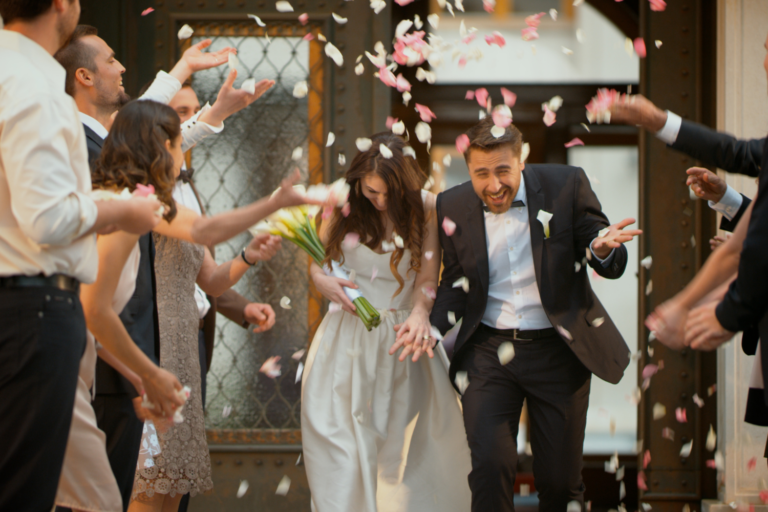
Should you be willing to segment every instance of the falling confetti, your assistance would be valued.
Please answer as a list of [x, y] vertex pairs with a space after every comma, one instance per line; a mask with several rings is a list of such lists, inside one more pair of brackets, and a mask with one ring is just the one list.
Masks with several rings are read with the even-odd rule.
[[280, 481], [276, 490], [276, 495], [286, 496], [290, 488], [291, 483], [291, 479], [285, 474]]
[[646, 58], [646, 46], [643, 38], [639, 37], [633, 41], [634, 49], [635, 51], [640, 58]]
[[241, 84], [240, 89], [245, 91], [252, 95], [255, 94], [256, 83], [255, 79], [251, 78], [247, 79]]
[[347, 250], [350, 250], [355, 248], [359, 245], [360, 235], [354, 232], [350, 232], [346, 234], [342, 243], [343, 247]]
[[574, 501], [570, 501], [567, 505], [566, 512], [581, 512], [582, 508], [580, 502], [573, 500]]
[[757, 462], [757, 458], [755, 457], [751, 457], [747, 463], [747, 470], [750, 472], [755, 470], [756, 468]]
[[236, 498], [242, 498], [246, 493], [249, 487], [249, 484], [247, 480], [241, 480], [236, 496], [238, 497]]
[[281, 366], [277, 364], [281, 357], [279, 356], [274, 356], [267, 359], [263, 364], [259, 371], [264, 374], [268, 377], [274, 379], [281, 375]]
[[436, 292], [433, 288], [426, 286], [425, 286], [421, 288], [421, 292], [428, 298], [432, 300], [436, 300]]
[[434, 254], [434, 252], [432, 251], [426, 251], [424, 254], [425, 257], [428, 261], [431, 260]]
[[552, 8], [549, 10], [549, 14], [553, 21], [557, 21], [558, 12], [556, 9]]
[[337, 66], [341, 67], [344, 63], [344, 59], [342, 54], [338, 48], [328, 41], [325, 46], [325, 54], [329, 57], [335, 62]]
[[650, 8], [652, 11], [661, 12], [659, 11], [664, 11], [666, 8], [666, 2], [663, 0], [649, 0]]
[[660, 49], [662, 45], [663, 44], [661, 40], [655, 40], [655, 45], [657, 49]]
[[573, 55], [574, 51], [564, 46], [560, 48], [565, 55]]
[[645, 295], [648, 296], [652, 293], [653, 289], [653, 284], [652, 280], [649, 280], [646, 286], [645, 291]]
[[306, 81], [300, 81], [295, 84], [292, 93], [295, 98], [300, 99], [306, 97], [308, 93], [308, 85]]
[[299, 361], [304, 355], [306, 351], [304, 350], [306, 349], [300, 349], [292, 354], [292, 359]]
[[684, 408], [677, 407], [675, 411], [676, 420], [680, 423], [687, 423], [687, 410]]
[[595, 318], [592, 323], [593, 327], [600, 327], [605, 321], [606, 320], [602, 317], [597, 317], [599, 318]]
[[703, 399], [701, 399], [696, 392], [693, 396], [693, 400], [696, 405], [700, 408], [703, 408], [705, 404], [704, 403]]
[[470, 146], [470, 141], [468, 135], [462, 134], [457, 137], [456, 142], [456, 148], [459, 153], [464, 154]]
[[713, 385], [709, 387], [707, 391], [708, 393], [708, 397], [711, 397], [716, 391], [716, 384], [713, 384]]
[[454, 383], [455, 381], [456, 386], [461, 394], [463, 395], [469, 384], [468, 376], [466, 371], [460, 371], [456, 373], [455, 379]]
[[415, 103], [415, 109], [419, 114], [422, 121], [428, 123], [435, 119], [436, 115], [426, 106]]
[[460, 287], [465, 291], [463, 292], [468, 293], [470, 286], [468, 278], [464, 276], [455, 281], [452, 285], [453, 288], [457, 288]]
[[432, 134], [430, 125], [422, 121], [417, 124], [415, 128], [415, 132], [418, 140], [423, 143], [426, 143], [431, 140], [431, 136]]
[[570, 148], [576, 146], [583, 146], [585, 145], [583, 141], [579, 138], [575, 138], [573, 139], [567, 143], [565, 145], [566, 148]]
[[222, 412], [222, 418], [228, 418], [230, 415], [232, 411], [232, 409], [231, 405], [227, 405], [223, 407]]
[[228, 66], [230, 70], [231, 71], [236, 69], [239, 63], [239, 61], [236, 55], [232, 53], [231, 52], [228, 56]]
[[150, 7], [141, 12], [141, 16], [146, 16], [151, 13], [154, 12], [154, 9]]
[[717, 436], [711, 424], [707, 437], [705, 446], [708, 451], [714, 451], [716, 447]]
[[306, 26], [308, 24], [309, 18], [308, 14], [306, 13], [302, 13], [298, 18], [298, 19], [302, 25]]
[[374, 265], [372, 268], [372, 271], [370, 280], [371, 284], [375, 279], [377, 276], [378, 272], [378, 268]]
[[295, 383], [298, 384], [301, 380], [304, 368], [304, 364], [303, 362], [299, 362], [296, 373]]
[[643, 457], [643, 469], [647, 469], [647, 468], [651, 461], [651, 455], [650, 450], [646, 450]]
[[548, 127], [552, 126], [556, 121], [556, 114], [550, 109], [548, 105], [544, 104], [543, 107], [544, 114], [543, 119], [544, 124]]
[[642, 260], [641, 259], [640, 265], [646, 269], [650, 269], [652, 265], [653, 261], [653, 259], [651, 255], [647, 256]]
[[262, 27], [266, 27], [266, 24], [261, 20], [259, 16], [251, 14], [246, 15], [253, 20], [258, 26]]
[[662, 431], [662, 438], [667, 439], [671, 441], [674, 441], [675, 435], [675, 431], [670, 428], [663, 428]]
[[335, 135], [333, 132], [329, 132], [328, 135], [327, 141], [325, 147], [329, 147], [333, 145], [335, 141]]
[[343, 25], [347, 23], [348, 19], [341, 16], [335, 13], [331, 13], [333, 18], [338, 24]]
[[646, 481], [646, 477], [644, 471], [639, 471], [637, 477], [637, 483], [638, 489], [645, 491], [648, 491], [648, 489]]
[[666, 407], [662, 404], [657, 402], [654, 406], [653, 409], [653, 419], [656, 420], [663, 418], [666, 414]]
[[582, 267], [582, 264], [579, 262], [575, 262], [574, 265], [574, 269], [575, 273], [581, 272], [580, 271]]
[[368, 138], [357, 138], [355, 144], [359, 151], [364, 152], [369, 150], [372, 146], [372, 140]]
[[452, 236], [454, 233], [456, 229], [456, 225], [450, 218], [446, 216], [443, 221], [442, 226], [443, 231], [444, 231], [447, 236]]
[[382, 156], [386, 159], [390, 159], [393, 157], [393, 153], [389, 148], [389, 147], [382, 143], [379, 147], [379, 151]]
[[688, 458], [690, 455], [692, 450], [693, 440], [690, 441], [682, 446], [680, 452], [680, 456], [683, 458]]
[[455, 315], [456, 314], [452, 311], [448, 311], [447, 316], [447, 318], [450, 324], [452, 325], [456, 325], [457, 321]]
[[293, 12], [294, 10], [292, 6], [288, 1], [284, 0], [281, 0], [276, 2], [275, 6], [277, 11], [282, 13]]
[[184, 40], [188, 39], [193, 35], [194, 31], [188, 24], [184, 24], [186, 25], [182, 26], [177, 35], [179, 40]]
[[300, 146], [293, 150], [292, 155], [291, 157], [293, 161], [300, 161], [303, 155], [303, 148]]
[[288, 296], [283, 296], [280, 300], [279, 304], [281, 308], [286, 309], [288, 310], [293, 308], [290, 306], [291, 300]]
[[513, 344], [510, 342], [504, 342], [500, 344], [497, 350], [498, 357], [500, 362], [503, 367], [510, 362], [515, 356], [515, 350]]
[[570, 332], [562, 326], [558, 325], [556, 328], [559, 334], [565, 339], [569, 341], [573, 341], [573, 338]]

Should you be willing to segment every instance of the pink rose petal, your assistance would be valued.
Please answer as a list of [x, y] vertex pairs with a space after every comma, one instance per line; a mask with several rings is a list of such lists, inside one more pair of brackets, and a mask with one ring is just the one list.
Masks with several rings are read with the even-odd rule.
[[462, 155], [466, 152], [470, 145], [470, 140], [467, 134], [462, 134], [457, 137], [456, 142], [456, 148]]
[[510, 125], [512, 121], [512, 117], [509, 108], [505, 105], [501, 105], [494, 108], [492, 114], [492, 118], [495, 126], [502, 128], [506, 128]]
[[651, 461], [651, 455], [649, 450], [646, 450], [643, 457], [643, 469], [647, 468]]
[[489, 13], [490, 13], [494, 12], [495, 8], [495, 2], [492, 2], [488, 0], [483, 0], [483, 4], [484, 10]]
[[396, 87], [399, 92], [411, 91], [411, 85], [408, 80], [404, 78], [402, 74], [398, 74], [396, 80]]
[[556, 116], [555, 112], [551, 111], [547, 105], [544, 106], [544, 111], [545, 113], [543, 119], [544, 124], [548, 127], [552, 126], [556, 121]]
[[649, 490], [648, 489], [646, 482], [646, 477], [644, 472], [640, 471], [639, 473], [638, 471], [637, 479], [638, 489], [645, 491]]
[[706, 467], [713, 469], [716, 469], [716, 461], [713, 459], [706, 461]]
[[372, 271], [370, 280], [371, 284], [375, 279], [377, 276], [378, 272], [378, 268], [374, 265], [372, 268]]
[[379, 78], [386, 86], [396, 88], [397, 86], [397, 79], [393, 73], [385, 67], [379, 68]]
[[684, 408], [677, 407], [675, 411], [676, 418], [678, 422], [683, 423], [687, 423], [687, 410]]
[[462, 38], [462, 43], [467, 44], [471, 43], [476, 37], [477, 35], [478, 34], [474, 32]]
[[137, 184], [133, 195], [146, 198], [150, 195], [155, 193], [154, 185], [150, 184], [146, 186], [141, 183]]
[[652, 11], [661, 12], [659, 11], [664, 11], [666, 8], [666, 2], [663, 0], [649, 0], [650, 8]]
[[495, 44], [502, 48], [505, 46], [506, 42], [505, 38], [499, 32], [495, 31], [492, 35], [486, 35], [485, 40], [488, 45], [492, 45]]
[[634, 40], [634, 47], [635, 51], [640, 58], [646, 58], [646, 46], [643, 38], [639, 37]]
[[302, 39], [305, 41], [310, 41], [314, 39], [314, 35], [311, 33], [307, 33]]
[[583, 146], [585, 145], [583, 141], [582, 140], [578, 138], [574, 138], [569, 142], [565, 144], [565, 147], [568, 148], [576, 146]]
[[425, 257], [428, 261], [431, 260], [434, 254], [433, 251], [426, 251], [424, 254]]
[[432, 121], [437, 116], [427, 106], [416, 103], [415, 105], [415, 109], [420, 115], [421, 120], [428, 123]]
[[304, 14], [299, 15], [298, 19], [303, 26], [307, 25], [309, 20], [309, 17], [307, 13], [302, 13]]
[[465, 100], [474, 100], [475, 98], [475, 91], [471, 90], [468, 90], [465, 95]]
[[281, 375], [281, 366], [277, 364], [281, 357], [279, 356], [274, 356], [267, 359], [263, 364], [259, 371], [267, 375], [267, 377], [274, 379]]
[[154, 12], [154, 8], [149, 7], [143, 11], [142, 10], [141, 16], [145, 16], [153, 12]]
[[397, 123], [399, 120], [398, 118], [394, 118], [390, 116], [388, 116], [386, 120], [386, 126], [387, 130], [391, 130], [393, 125]]
[[421, 290], [424, 295], [432, 300], [436, 300], [436, 292], [433, 288], [425, 286], [421, 288]]
[[352, 249], [358, 246], [360, 238], [359, 234], [354, 232], [346, 233], [343, 243], [344, 248], [348, 249]]
[[467, 55], [463, 54], [464, 55], [461, 55], [458, 61], [458, 64], [459, 68], [464, 68], [466, 65], [468, 61]]
[[530, 27], [535, 29], [540, 25], [540, 21], [542, 17], [546, 15], [545, 11], [537, 14], [528, 16], [525, 19], [525, 23]]
[[395, 0], [395, 3], [401, 6], [404, 6], [409, 4], [413, 2], [415, 0]]
[[759, 494], [759, 497], [761, 501], [765, 504], [768, 504], [768, 490], [761, 490]]
[[649, 364], [644, 367], [644, 368], [642, 372], [642, 377], [643, 379], [647, 379], [651, 377], [657, 373], [659, 369], [657, 365], [653, 364]]
[[747, 468], [750, 472], [755, 470], [756, 469], [757, 459], [756, 457], [752, 457], [748, 462], [747, 464]]
[[348, 202], [343, 206], [341, 211], [343, 216], [346, 218], [347, 217], [348, 217], [351, 211], [351, 204]]
[[500, 90], [504, 100], [504, 104], [511, 108], [515, 105], [517, 97], [516, 94], [501, 86]]
[[533, 27], [527, 27], [529, 28], [522, 29], [522, 40], [527, 41], [529, 41], [534, 40], [539, 38], [539, 34], [537, 33], [537, 29]]
[[444, 216], [444, 220], [442, 224], [442, 227], [447, 236], [452, 236], [454, 233], [456, 228], [456, 224], [449, 218]]
[[475, 91], [475, 98], [481, 108], [487, 108], [487, 102], [489, 94], [486, 88], [480, 88]]

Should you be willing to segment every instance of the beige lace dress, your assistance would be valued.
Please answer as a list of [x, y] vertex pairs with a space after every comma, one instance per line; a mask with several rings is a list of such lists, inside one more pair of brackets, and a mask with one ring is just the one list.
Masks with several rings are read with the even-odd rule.
[[175, 495], [189, 493], [193, 496], [213, 488], [209, 452], [207, 444], [201, 396], [200, 367], [198, 345], [199, 316], [194, 297], [194, 285], [204, 258], [204, 250], [202, 246], [154, 234], [156, 253], [155, 260], [156, 294], [159, 324], [160, 366], [176, 375], [182, 384], [191, 388], [191, 394], [183, 410], [183, 422], [171, 425], [167, 430], [160, 429], [156, 431], [153, 424], [148, 421], [145, 426], [136, 473], [132, 498], [141, 500], [143, 495], [151, 498], [155, 493]]

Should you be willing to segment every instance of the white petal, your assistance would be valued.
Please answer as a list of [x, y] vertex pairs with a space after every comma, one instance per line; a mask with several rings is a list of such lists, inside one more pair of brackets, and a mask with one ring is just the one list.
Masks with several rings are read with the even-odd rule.
[[246, 493], [249, 487], [249, 484], [247, 480], [241, 480], [237, 493], [237, 498], [242, 498]]
[[231, 405], [227, 405], [223, 407], [222, 412], [222, 418], [226, 418], [230, 416], [232, 409]]
[[505, 134], [506, 130], [506, 129], [495, 125], [491, 128], [490, 132], [495, 138], [499, 138]]
[[354, 283], [356, 279], [356, 273], [355, 269], [352, 269], [349, 274], [348, 279], [352, 282]]
[[367, 151], [371, 148], [372, 144], [372, 140], [368, 138], [357, 138], [355, 144], [359, 151], [363, 152]]
[[652, 293], [653, 287], [653, 285], [652, 280], [649, 280], [646, 286], [645, 291], [645, 295], [648, 296]]
[[295, 98], [303, 98], [307, 96], [308, 92], [308, 86], [306, 81], [301, 81], [296, 83], [293, 89], [293, 93], [292, 93]]
[[653, 419], [656, 420], [663, 418], [666, 414], [666, 407], [662, 404], [658, 402], [654, 404], [653, 409]]
[[293, 161], [298, 161], [302, 159], [303, 153], [303, 148], [300, 146], [293, 150], [292, 155], [291, 157]]
[[403, 135], [405, 131], [405, 126], [403, 121], [397, 121], [399, 122], [393, 124], [392, 127], [392, 132], [397, 135]]
[[320, 42], [327, 42], [327, 40], [325, 36], [321, 33], [318, 33], [317, 38]]
[[412, 98], [412, 96], [410, 92], [406, 91], [402, 94], [403, 102], [404, 106], [408, 106], [409, 103]]
[[396, 234], [394, 236], [394, 242], [396, 246], [397, 247], [403, 249], [404, 247], [404, 241], [402, 237]]
[[554, 22], [555, 21], [557, 20], [558, 11], [555, 9], [553, 8], [549, 10], [549, 13]]
[[291, 305], [291, 300], [288, 296], [283, 296], [280, 300], [280, 307], [284, 309], [292, 309]]
[[415, 132], [417, 137], [420, 142], [425, 143], [431, 140], [432, 132], [431, 134], [431, 129], [430, 125], [422, 121], [417, 124], [415, 128]]
[[468, 278], [465, 275], [457, 280], [452, 284], [452, 287], [455, 288], [461, 287], [464, 291], [466, 293], [468, 293], [470, 286]]
[[690, 456], [692, 450], [693, 440], [690, 441], [690, 442], [682, 446], [680, 451], [680, 455], [682, 458], [686, 458]]
[[275, 494], [283, 496], [287, 495], [290, 488], [291, 483], [291, 479], [285, 474], [280, 481]]
[[561, 48], [562, 52], [566, 55], [573, 55], [574, 52], [570, 49], [563, 46], [561, 46]]
[[416, 154], [414, 149], [410, 146], [405, 146], [403, 149], [403, 155], [413, 157], [411, 158], [416, 159]]
[[502, 366], [504, 366], [510, 362], [515, 356], [515, 352], [513, 344], [510, 342], [504, 342], [499, 345], [497, 351], [499, 360]]
[[521, 163], [525, 163], [530, 152], [530, 146], [528, 142], [524, 142], [521, 149], [521, 154], [520, 161]]
[[284, 0], [280, 0], [276, 2], [276, 9], [277, 11], [282, 13], [289, 12], [293, 12], [294, 10], [292, 6], [288, 1]]
[[344, 59], [342, 54], [337, 47], [335, 47], [331, 42], [327, 42], [325, 46], [325, 52], [327, 56], [334, 60], [337, 66], [341, 67], [344, 63]]
[[456, 373], [455, 379], [455, 383], [460, 393], [463, 394], [468, 387], [469, 383], [468, 375], [466, 371], [460, 371]]
[[603, 324], [605, 320], [604, 317], [597, 317], [599, 318], [595, 318], [592, 322], [593, 327], [599, 327]]
[[556, 328], [560, 335], [564, 338], [569, 341], [570, 341], [574, 340], [570, 332], [562, 326], [558, 325]]
[[339, 153], [338, 156], [338, 163], [340, 166], [344, 166], [346, 163], [346, 158], [344, 153]]
[[266, 27], [266, 24], [257, 16], [252, 14], [248, 14], [248, 16], [256, 22], [258, 26], [262, 27]]
[[240, 89], [245, 91], [252, 95], [255, 94], [256, 80], [252, 78], [248, 79], [247, 79], [241, 84]]
[[415, 15], [414, 18], [414, 28], [415, 26], [416, 30], [420, 30], [423, 26], [423, 23], [419, 16], [420, 15]]
[[194, 31], [188, 24], [186, 24], [179, 30], [177, 35], [179, 40], [183, 40], [188, 39], [193, 35]]
[[332, 132], [330, 132], [329, 131], [327, 140], [326, 145], [325, 147], [329, 147], [333, 145], [335, 141], [335, 134]]
[[292, 354], [292, 359], [299, 361], [304, 355], [306, 351], [305, 349], [300, 349]]
[[663, 43], [662, 42], [661, 40], [655, 40], [655, 45], [657, 48], [657, 49], [661, 47]]
[[452, 311], [448, 311], [447, 316], [447, 318], [450, 324], [452, 325], [456, 325], [457, 321], [456, 320], [455, 313]]
[[299, 362], [296, 373], [295, 383], [298, 384], [301, 380], [304, 368], [304, 364], [303, 362]]
[[581, 509], [581, 505], [578, 501], [574, 500], [567, 504], [566, 512], [581, 512], [582, 508]]
[[405, 35], [408, 31], [413, 25], [413, 21], [407, 19], [399, 22], [396, 28], [395, 33], [395, 37], [396, 39]]
[[365, 69], [363, 63], [360, 63], [356, 65], [355, 70], [355, 74], [358, 76], [362, 75], [364, 73]]
[[228, 56], [228, 64], [230, 71], [236, 69], [239, 63], [239, 61], [236, 55], [232, 53], [231, 52]]
[[379, 150], [381, 154], [385, 159], [389, 159], [393, 157], [393, 154], [391, 150], [384, 144], [380, 144], [379, 149]]
[[346, 24], [348, 21], [348, 19], [341, 16], [335, 13], [332, 13], [332, 16], [337, 23], [341, 25]]
[[653, 262], [653, 258], [649, 255], [650, 256], [645, 257], [640, 263], [644, 268], [649, 269], [651, 268]]
[[710, 425], [710, 427], [706, 442], [706, 449], [709, 451], [714, 451], [716, 447], [716, 442], [717, 440], [715, 432], [712, 425]]
[[428, 23], [434, 28], [437, 29], [439, 25], [439, 15], [437, 14], [430, 14], [427, 18]]
[[442, 162], [445, 167], [450, 167], [452, 160], [452, 158], [450, 154], [446, 154], [444, 157]]
[[575, 262], [574, 265], [574, 272], [577, 273], [581, 270], [582, 266], [580, 262]]

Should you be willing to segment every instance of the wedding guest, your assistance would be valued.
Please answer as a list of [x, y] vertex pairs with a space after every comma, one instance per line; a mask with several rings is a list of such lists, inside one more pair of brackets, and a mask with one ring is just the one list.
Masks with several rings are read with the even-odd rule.
[[155, 213], [161, 204], [155, 200], [143, 198], [112, 202], [93, 201], [89, 196], [91, 186], [84, 135], [73, 100], [64, 92], [65, 71], [52, 57], [76, 28], [80, 10], [78, 0], [0, 0], [0, 13], [6, 24], [0, 35], [0, 155], [0, 265], [0, 318], [5, 319], [0, 335], [0, 431], [0, 510], [51, 511], [54, 501], [71, 422], [79, 364], [86, 340], [85, 320], [78, 294], [80, 283], [94, 282], [97, 270], [96, 233], [122, 230], [141, 235], [154, 227], [159, 220]]
[[[97, 28], [79, 24], [66, 44], [55, 55], [66, 71], [66, 90], [75, 100], [85, 132], [91, 165], [99, 158], [112, 118], [116, 111], [130, 99], [122, 86], [122, 75], [126, 69], [116, 60], [114, 51], [99, 37]], [[107, 434], [107, 445], [111, 466], [121, 489], [124, 511], [129, 506], [143, 425], [135, 412], [141, 400], [132, 384], [100, 358], [97, 364], [95, 408], [99, 427]], [[119, 315], [130, 336], [151, 360], [158, 364], [157, 324], [155, 307], [154, 246], [150, 234], [139, 239], [141, 256], [134, 295]], [[208, 106], [184, 123], [182, 130], [183, 149], [187, 150], [206, 136], [221, 132], [225, 118], [253, 102], [274, 83], [265, 79], [258, 84], [256, 93], [251, 95], [244, 91], [233, 89], [229, 81], [222, 88], [213, 107]], [[185, 51], [181, 59], [168, 74], [160, 70], [150, 88], [140, 97], [166, 103], [170, 101], [193, 72], [224, 64], [234, 49], [226, 48], [209, 54], [202, 51], [210, 45], [210, 40], [205, 40]]]
[[[604, 278], [615, 279], [624, 273], [628, 255], [624, 244], [642, 232], [623, 229], [636, 221], [628, 218], [610, 226], [582, 168], [561, 165], [525, 164], [521, 161], [522, 133], [512, 124], [497, 138], [492, 132], [495, 123], [489, 116], [467, 131], [470, 144], [464, 155], [469, 169], [470, 181], [441, 193], [436, 201], [444, 268], [430, 322], [444, 333], [452, 327], [450, 318], [462, 319], [450, 368], [451, 381], [467, 383], [462, 399], [465, 429], [472, 455], [472, 470], [469, 476], [473, 511], [512, 511], [517, 460], [517, 430], [524, 401], [530, 415], [533, 468], [541, 511], [564, 511], [573, 500], [583, 509], [582, 455], [592, 374], [614, 384], [620, 381], [629, 362], [629, 349], [609, 315], [591, 289], [587, 275], [588, 266]], [[456, 285], [466, 279], [467, 289]]]
[[[304, 459], [312, 497], [312, 510], [323, 512], [467, 511], [471, 501], [467, 484], [470, 462], [459, 404], [440, 357], [433, 359], [433, 339], [429, 321], [440, 264], [434, 195], [422, 190], [422, 175], [414, 158], [404, 155], [405, 141], [389, 132], [373, 135], [371, 148], [355, 156], [345, 177], [350, 189], [348, 217], [338, 207], [331, 218], [322, 224], [319, 235], [326, 249], [327, 265], [333, 260], [356, 272], [356, 283], [328, 275], [314, 262], [309, 270], [319, 293], [342, 308], [326, 314], [311, 343], [303, 376], [301, 420]], [[358, 288], [382, 315], [380, 325], [368, 332], [342, 287]], [[398, 362], [392, 355], [399, 344], [405, 347]], [[424, 350], [431, 357], [415, 361]], [[445, 357], [441, 345], [434, 349]], [[404, 361], [412, 353], [415, 360]]]

